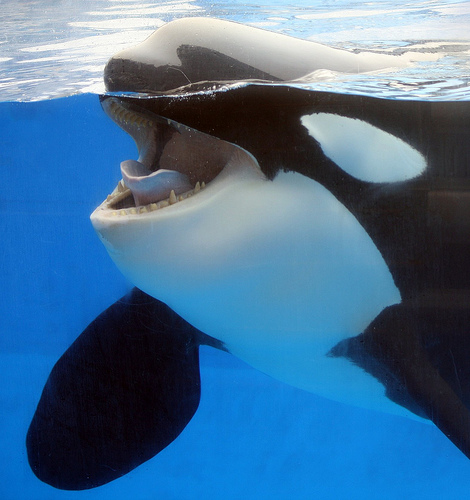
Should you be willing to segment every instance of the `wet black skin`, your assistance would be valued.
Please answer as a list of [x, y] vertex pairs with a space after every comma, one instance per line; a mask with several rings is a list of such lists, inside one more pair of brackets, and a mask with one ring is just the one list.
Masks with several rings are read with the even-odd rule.
[[57, 488], [72, 490], [86, 489], [99, 486], [125, 474], [162, 450], [180, 434], [197, 409], [200, 400], [199, 345], [204, 344], [223, 349], [223, 345], [200, 332], [173, 312], [170, 308], [137, 289], [133, 289], [94, 320], [56, 363], [46, 383], [27, 435], [28, 458], [33, 471], [43, 481]]

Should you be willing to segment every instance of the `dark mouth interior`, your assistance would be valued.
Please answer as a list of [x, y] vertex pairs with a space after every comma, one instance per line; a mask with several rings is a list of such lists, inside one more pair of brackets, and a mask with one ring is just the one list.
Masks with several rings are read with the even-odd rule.
[[135, 200], [133, 194], [129, 191], [126, 196], [110, 204], [110, 208], [117, 210], [131, 208], [136, 206]]
[[133, 137], [139, 152], [138, 160], [126, 160], [121, 163], [124, 185], [118, 186], [122, 193], [110, 200], [109, 208], [116, 210], [142, 206], [151, 203], [157, 203], [171, 196], [182, 196], [189, 191], [193, 194], [199, 192], [199, 187], [212, 181], [222, 170], [233, 152], [234, 146], [226, 142], [147, 111], [144, 107], [112, 97], [102, 99], [103, 109], [120, 127]]

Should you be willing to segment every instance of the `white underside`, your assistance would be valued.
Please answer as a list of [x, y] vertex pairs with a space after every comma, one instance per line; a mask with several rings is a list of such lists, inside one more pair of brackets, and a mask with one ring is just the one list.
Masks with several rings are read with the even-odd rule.
[[345, 359], [326, 357], [329, 350], [342, 340], [362, 332], [384, 307], [400, 302], [400, 296], [386, 265], [371, 239], [353, 216], [333, 195], [317, 182], [296, 173], [281, 173], [271, 182], [242, 169], [242, 173], [222, 175], [197, 196], [151, 214], [103, 219], [98, 215], [92, 216], [93, 222], [116, 265], [136, 286], [164, 302], [201, 331], [224, 342], [232, 353], [263, 372], [290, 384], [338, 401], [393, 413], [409, 413], [384, 397], [384, 387], [369, 375]]

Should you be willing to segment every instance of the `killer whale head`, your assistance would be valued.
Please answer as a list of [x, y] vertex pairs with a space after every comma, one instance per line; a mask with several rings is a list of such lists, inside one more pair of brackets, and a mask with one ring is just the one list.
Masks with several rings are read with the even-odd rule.
[[[202, 131], [154, 111], [162, 100], [149, 95], [136, 98], [102, 97], [103, 110], [135, 140], [140, 157], [120, 163], [123, 180], [92, 215], [92, 222], [115, 263], [135, 286], [166, 303], [197, 328], [222, 341], [230, 351], [264, 371], [300, 387], [326, 394], [337, 391], [338, 383], [326, 384], [304, 368], [307, 363], [324, 357], [332, 347], [345, 338], [361, 333], [382, 309], [400, 301], [400, 294], [385, 262], [366, 231], [346, 206], [315, 179], [315, 171], [327, 162], [343, 176], [370, 183], [403, 181], [419, 176], [427, 166], [422, 154], [389, 132], [360, 119], [332, 113], [317, 113], [311, 104], [295, 116], [295, 136], [288, 148], [293, 151], [307, 147], [317, 156], [262, 162], [257, 159], [264, 145], [252, 147], [243, 140], [246, 129], [254, 137], [267, 136], [270, 150], [275, 152], [279, 134], [290, 135], [288, 120], [275, 133], [268, 127], [254, 129], [245, 110], [244, 123], [227, 121], [234, 134], [227, 141], [220, 129], [201, 122]], [[285, 37], [231, 23], [211, 20], [177, 22], [149, 38], [143, 45], [112, 57], [104, 74], [109, 89], [148, 91], [147, 81], [157, 81], [170, 73], [169, 60], [187, 76], [191, 71], [184, 66], [181, 49], [191, 38], [195, 61], [210, 45], [214, 59], [190, 78], [207, 83], [216, 74], [220, 83], [236, 76], [240, 82], [247, 77], [246, 68], [254, 69], [267, 43], [284, 45]], [[198, 118], [202, 102], [230, 94], [221, 89], [202, 94], [192, 92], [193, 85], [182, 100], [177, 95], [172, 103], [183, 104]], [[295, 73], [281, 75], [292, 78], [316, 69], [301, 59]], [[256, 41], [248, 53], [238, 39], [228, 36], [236, 34]], [[353, 54], [333, 51], [343, 71], [351, 69], [343, 61]], [[324, 48], [305, 42], [310, 51], [322, 62]], [[300, 41], [288, 39], [291, 56]], [[279, 72], [262, 64], [262, 75]], [[236, 55], [240, 65], [229, 65]], [[209, 119], [224, 115], [216, 110]], [[136, 75], [131, 84], [128, 71]], [[267, 85], [266, 91], [280, 89]], [[388, 56], [380, 64], [390, 64]], [[341, 391], [349, 396], [355, 391]]]
[[[239, 265], [255, 269], [264, 267], [262, 250], [273, 244], [282, 253], [286, 249], [261, 236], [276, 226], [279, 234], [289, 235], [285, 220], [308, 220], [308, 213], [318, 212], [317, 203], [294, 202], [301, 195], [291, 193], [295, 182], [330, 197], [315, 181], [325, 165], [339, 175], [371, 183], [404, 181], [418, 176], [427, 168], [423, 155], [399, 137], [364, 120], [329, 112], [317, 112], [315, 103], [304, 104], [297, 114], [282, 118], [289, 103], [282, 103], [285, 93], [295, 89], [272, 86], [276, 82], [292, 81], [320, 69], [348, 72], [366, 71], [405, 64], [403, 58], [379, 54], [356, 54], [226, 21], [196, 18], [171, 22], [139, 45], [114, 55], [105, 68], [105, 81], [109, 91], [126, 93], [126, 97], [104, 96], [101, 103], [105, 112], [135, 140], [139, 155], [138, 160], [126, 160], [121, 163], [122, 181], [108, 198], [92, 215], [93, 224], [116, 263], [133, 282], [152, 295], [173, 303], [168, 284], [165, 292], [156, 290], [156, 283], [182, 283], [185, 279], [160, 271], [150, 279], [151, 259], [168, 269], [180, 269], [188, 277], [195, 273], [196, 283], [230, 282], [223, 270], [232, 268], [221, 258], [237, 245], [260, 252], [256, 258]], [[196, 271], [186, 270], [187, 259], [184, 253], [177, 265], [164, 265], [163, 242], [173, 240], [178, 231], [206, 279], [201, 279]], [[138, 248], [153, 248], [149, 240], [155, 235], [160, 241], [160, 259], [150, 258], [137, 274]], [[266, 109], [262, 100], [249, 97], [252, 86], [267, 95], [273, 90], [283, 108]], [[227, 82], [248, 82], [252, 83], [239, 95], [224, 91]], [[232, 108], [226, 113], [225, 96], [229, 102], [234, 95], [233, 106], [244, 110], [236, 117]], [[302, 238], [307, 241], [317, 222], [313, 222]], [[337, 199], [337, 205], [349, 221], [348, 211]], [[358, 224], [357, 231], [374, 247]], [[283, 205], [282, 216], [272, 205]], [[168, 251], [170, 262], [176, 255], [174, 249]], [[129, 96], [128, 92], [139, 92], [139, 97]], [[181, 295], [181, 289], [176, 289], [172, 296]], [[300, 268], [291, 270], [295, 274], [304, 272]], [[262, 116], [262, 124], [257, 122], [256, 115]], [[250, 213], [250, 195], [254, 199]], [[212, 221], [206, 228], [203, 221]], [[178, 112], [182, 105], [184, 116]]]

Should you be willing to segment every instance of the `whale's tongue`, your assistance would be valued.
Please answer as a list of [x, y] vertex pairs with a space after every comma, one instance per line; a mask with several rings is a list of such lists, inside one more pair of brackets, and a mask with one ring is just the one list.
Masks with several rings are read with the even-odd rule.
[[133, 160], [126, 160], [121, 163], [121, 171], [125, 185], [131, 190], [137, 207], [160, 201], [169, 197], [173, 189], [176, 195], [181, 194], [192, 189], [192, 187], [187, 176], [177, 171], [161, 169], [153, 172], [140, 162]]

